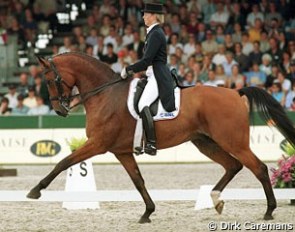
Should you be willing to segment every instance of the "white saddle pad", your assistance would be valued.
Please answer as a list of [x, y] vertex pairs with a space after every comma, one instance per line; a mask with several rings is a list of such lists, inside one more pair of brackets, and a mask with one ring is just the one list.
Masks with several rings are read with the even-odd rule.
[[[153, 117], [154, 121], [165, 120], [173, 119], [177, 117], [179, 113], [180, 107], [180, 95], [181, 91], [178, 87], [174, 89], [175, 99], [175, 104], [176, 110], [172, 112], [167, 112], [163, 107], [161, 101], [159, 101], [158, 108], [158, 114]], [[138, 78], [134, 78], [130, 83], [129, 92], [127, 103], [130, 114], [137, 120], [139, 119], [139, 115], [136, 112], [134, 108], [134, 96], [136, 91], [136, 87], [139, 80]]]
[[[137, 120], [134, 137], [133, 146], [134, 148], [143, 146], [142, 145], [143, 139], [143, 133], [142, 120], [136, 112], [134, 108], [134, 96], [136, 91], [136, 87], [139, 80], [140, 79], [136, 78], [132, 80], [130, 84], [128, 97], [127, 102], [128, 108], [131, 115]], [[172, 112], [167, 112], [163, 107], [161, 101], [159, 101], [158, 108], [158, 114], [153, 117], [154, 121], [165, 120], [173, 119], [177, 117], [179, 113], [180, 107], [180, 99], [181, 91], [178, 87], [174, 89], [175, 99], [175, 104], [176, 110]]]

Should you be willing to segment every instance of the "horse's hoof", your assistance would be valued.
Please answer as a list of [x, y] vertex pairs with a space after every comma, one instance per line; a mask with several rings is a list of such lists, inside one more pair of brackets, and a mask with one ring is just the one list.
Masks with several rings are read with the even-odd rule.
[[41, 195], [40, 191], [35, 191], [31, 190], [27, 195], [26, 197], [32, 199], [38, 199], [42, 196]]
[[137, 222], [141, 224], [147, 223], [151, 223], [151, 220], [148, 218], [143, 218], [143, 217]]
[[265, 215], [264, 218], [264, 220], [273, 220], [274, 219], [272, 215]]
[[221, 214], [223, 210], [224, 206], [224, 202], [222, 199], [215, 207], [215, 208], [219, 215], [220, 214]]

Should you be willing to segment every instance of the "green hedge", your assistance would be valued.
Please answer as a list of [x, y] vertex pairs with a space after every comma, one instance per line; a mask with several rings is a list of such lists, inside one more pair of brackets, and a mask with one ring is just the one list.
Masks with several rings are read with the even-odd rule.
[[[75, 114], [76, 115], [71, 115], [66, 118], [54, 115], [38, 116], [0, 116], [0, 129], [21, 129], [54, 128], [85, 128], [85, 115], [81, 115]], [[257, 113], [254, 113], [254, 125], [265, 125], [265, 124], [258, 115]], [[287, 113], [291, 120], [295, 123], [295, 112], [287, 112]]]

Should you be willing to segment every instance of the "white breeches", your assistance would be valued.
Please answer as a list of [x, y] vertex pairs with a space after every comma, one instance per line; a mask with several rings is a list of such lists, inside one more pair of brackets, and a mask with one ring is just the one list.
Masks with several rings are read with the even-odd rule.
[[149, 66], [146, 72], [148, 82], [147, 83], [138, 104], [139, 111], [140, 113], [145, 106], [149, 106], [158, 98], [159, 94], [157, 82], [155, 77], [154, 74], [152, 66]]

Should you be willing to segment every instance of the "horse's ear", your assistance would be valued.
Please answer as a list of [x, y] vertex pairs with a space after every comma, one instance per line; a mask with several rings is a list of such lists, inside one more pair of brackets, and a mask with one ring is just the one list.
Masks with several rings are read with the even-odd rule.
[[49, 63], [47, 59], [41, 56], [36, 55], [36, 59], [37, 57], [38, 62], [42, 68], [48, 68], [49, 67]]

